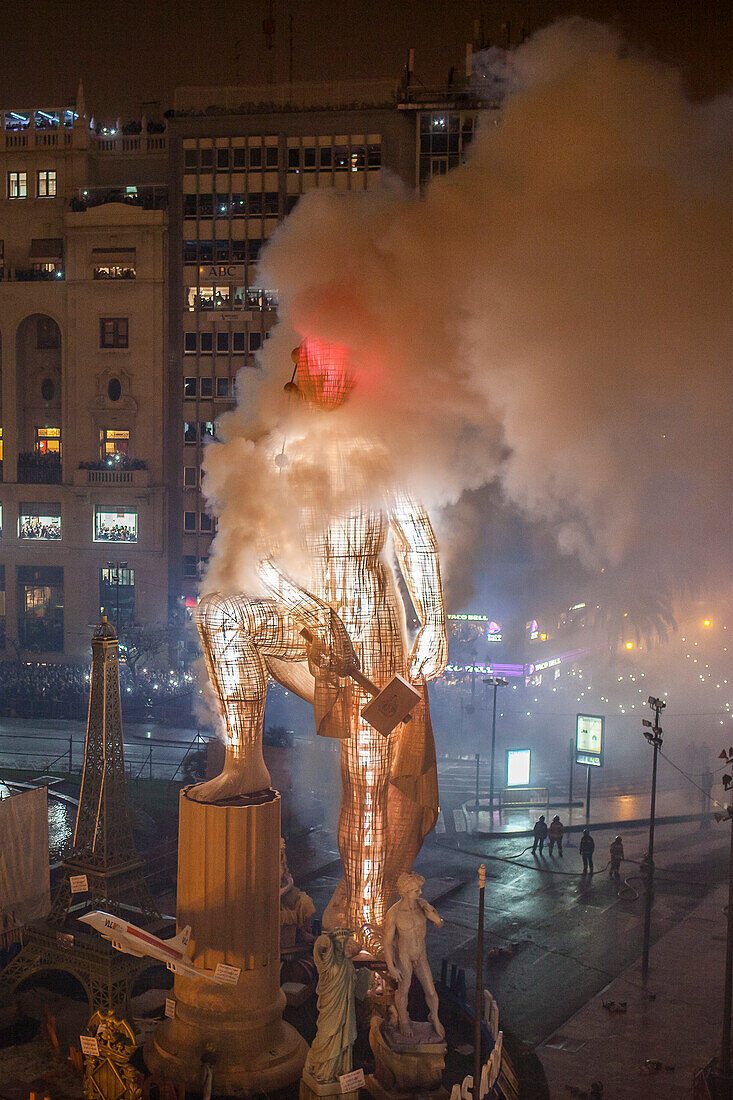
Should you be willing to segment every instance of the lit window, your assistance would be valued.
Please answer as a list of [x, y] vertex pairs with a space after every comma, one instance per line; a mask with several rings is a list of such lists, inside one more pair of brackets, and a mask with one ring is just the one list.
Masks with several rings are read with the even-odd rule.
[[128, 319], [126, 318], [100, 318], [100, 348], [128, 348]]
[[131, 266], [115, 265], [100, 265], [94, 267], [93, 276], [95, 280], [130, 280], [136, 278], [136, 268]]
[[57, 427], [36, 427], [35, 432], [34, 452], [38, 454], [60, 454], [61, 450], [61, 429]]
[[106, 429], [100, 429], [100, 456], [102, 460], [115, 460], [117, 456], [128, 455], [129, 451], [130, 437], [130, 430], [104, 428]]
[[37, 197], [55, 197], [57, 192], [57, 175], [55, 170], [42, 170], [37, 172]]
[[27, 198], [27, 172], [8, 172], [8, 199], [23, 199]]
[[61, 512], [59, 504], [38, 503], [20, 504], [18, 524], [18, 535], [21, 540], [57, 541], [61, 539]]
[[195, 444], [197, 441], [197, 426], [196, 422], [184, 422], [184, 444]]
[[202, 442], [205, 438], [214, 436], [214, 422], [200, 422], [200, 433]]
[[110, 511], [97, 508], [95, 512], [94, 529], [94, 542], [115, 542], [136, 543], [138, 539], [138, 513], [133, 510]]

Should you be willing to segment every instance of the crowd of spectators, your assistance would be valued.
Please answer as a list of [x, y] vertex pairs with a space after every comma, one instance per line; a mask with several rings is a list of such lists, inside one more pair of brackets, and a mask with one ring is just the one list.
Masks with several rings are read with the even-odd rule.
[[108, 525], [103, 523], [97, 525], [96, 537], [96, 541], [125, 542], [137, 542], [137, 531], [135, 526], [130, 526], [123, 524]]
[[60, 518], [52, 517], [33, 517], [21, 517], [19, 538], [24, 539], [60, 540], [61, 536], [61, 523]]
[[[0, 714], [13, 717], [86, 717], [90, 687], [90, 666], [77, 664], [56, 664], [33, 662], [9, 662], [0, 662]], [[193, 680], [190, 674], [165, 673], [160, 670], [138, 669], [134, 678], [125, 664], [120, 665], [120, 686], [123, 711], [136, 711], [191, 695]]]

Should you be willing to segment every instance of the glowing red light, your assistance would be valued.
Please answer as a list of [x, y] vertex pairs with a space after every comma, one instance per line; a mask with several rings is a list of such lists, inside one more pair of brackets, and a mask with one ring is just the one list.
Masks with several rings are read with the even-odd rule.
[[327, 410], [333, 410], [342, 404], [355, 383], [355, 374], [347, 348], [343, 346], [310, 338], [306, 338], [300, 346], [297, 363], [297, 380], [298, 386], [305, 399]]

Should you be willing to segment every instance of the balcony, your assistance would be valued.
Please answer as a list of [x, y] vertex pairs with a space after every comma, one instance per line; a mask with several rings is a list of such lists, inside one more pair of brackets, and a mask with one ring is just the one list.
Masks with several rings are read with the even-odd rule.
[[62, 480], [62, 469], [60, 455], [56, 454], [40, 454], [33, 452], [26, 452], [18, 454], [18, 484], [60, 484]]
[[141, 460], [131, 460], [125, 459], [112, 464], [106, 461], [82, 462], [74, 474], [74, 486], [129, 486], [135, 488], [147, 488], [149, 484], [149, 472], [145, 462]]
[[49, 270], [32, 268], [16, 268], [11, 272], [9, 268], [7, 275], [7, 281], [26, 282], [55, 282], [65, 280], [65, 271], [61, 268], [57, 268], [53, 270]]
[[71, 209], [75, 212], [83, 212], [91, 208], [111, 203], [118, 203], [135, 206], [147, 210], [166, 210], [168, 206], [168, 186], [150, 186], [135, 187], [96, 187], [78, 189], [71, 200]]

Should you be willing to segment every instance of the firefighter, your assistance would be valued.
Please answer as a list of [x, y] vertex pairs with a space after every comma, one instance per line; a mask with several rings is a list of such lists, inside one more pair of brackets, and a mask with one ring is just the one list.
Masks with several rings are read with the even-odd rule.
[[541, 815], [533, 827], [534, 842], [531, 854], [535, 854], [539, 845], [539, 853], [542, 857], [543, 844], [548, 835], [548, 827], [546, 823], [545, 816]]
[[593, 855], [595, 843], [590, 833], [589, 827], [585, 827], [579, 845], [579, 849], [583, 862], [583, 874], [589, 873], [594, 874], [593, 859]]
[[621, 836], [616, 836], [610, 847], [610, 867], [609, 876], [620, 878], [620, 865], [625, 857], [624, 854], [623, 844]]
[[554, 845], [557, 844], [559, 858], [563, 858], [563, 841], [564, 827], [558, 815], [555, 815], [549, 826], [549, 855], [552, 856]]

